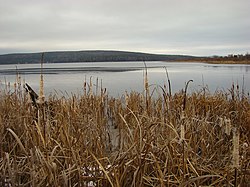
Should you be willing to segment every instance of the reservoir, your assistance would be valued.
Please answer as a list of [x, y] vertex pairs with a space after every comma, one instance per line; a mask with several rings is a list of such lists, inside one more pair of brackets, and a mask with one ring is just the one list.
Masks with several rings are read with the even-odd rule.
[[[185, 83], [189, 80], [194, 80], [189, 86], [189, 92], [198, 91], [205, 88], [208, 92], [213, 93], [217, 91], [228, 91], [232, 86], [232, 84], [239, 85], [240, 91], [244, 90], [245, 93], [248, 93], [250, 89], [250, 65], [240, 64], [214, 64], [191, 62], [162, 62], [158, 61], [156, 62], [94, 62], [72, 63], [63, 63], [45, 64], [43, 65], [44, 83], [44, 87], [46, 95], [53, 93], [61, 94], [82, 93], [84, 82], [93, 83], [93, 91], [96, 91], [96, 86], [98, 86], [97, 90], [102, 87], [107, 89], [108, 94], [115, 97], [131, 91], [143, 92], [144, 88], [144, 77], [147, 71], [147, 75], [151, 91], [155, 90], [159, 90], [159, 86], [168, 85], [167, 72], [171, 83], [172, 92], [175, 93], [185, 88]], [[2, 90], [10, 81], [10, 85], [13, 85], [16, 79], [17, 72], [20, 76], [22, 81], [28, 83], [38, 94], [40, 77], [40, 64], [12, 64], [10, 65], [0, 65], [0, 86]]]

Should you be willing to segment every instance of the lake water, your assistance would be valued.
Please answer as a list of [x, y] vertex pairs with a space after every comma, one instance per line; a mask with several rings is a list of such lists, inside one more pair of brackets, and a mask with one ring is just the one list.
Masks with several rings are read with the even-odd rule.
[[[130, 92], [132, 90], [140, 92], [143, 92], [143, 83], [145, 68], [144, 62], [90, 62], [88, 63], [68, 63], [44, 64], [44, 86], [46, 94], [47, 95], [56, 91], [60, 93], [82, 93], [84, 80], [92, 80], [93, 84], [96, 84], [96, 80], [98, 77], [100, 87], [101, 81], [104, 88], [107, 88], [109, 95], [116, 96], [122, 95], [126, 91]], [[146, 62], [149, 83], [151, 90], [159, 85], [167, 84], [166, 68], [168, 72], [173, 92], [177, 92], [184, 88], [187, 81], [191, 79], [193, 80], [189, 87], [189, 91], [201, 90], [204, 86], [208, 87], [209, 91], [213, 92], [217, 90], [226, 90], [230, 89], [233, 83], [238, 83], [240, 89], [244, 88], [245, 92], [249, 92], [250, 88], [250, 65], [226, 65], [199, 63], [165, 62]], [[40, 64], [17, 64], [15, 65], [0, 65], [0, 87], [4, 88], [6, 82], [10, 82], [12, 86], [16, 78], [16, 72], [18, 72], [25, 81], [38, 93], [40, 76]]]

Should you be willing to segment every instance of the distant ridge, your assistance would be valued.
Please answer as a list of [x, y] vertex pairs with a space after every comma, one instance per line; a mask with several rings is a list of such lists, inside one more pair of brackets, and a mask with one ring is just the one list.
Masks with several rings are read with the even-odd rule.
[[[52, 63], [75, 62], [104, 62], [111, 61], [109, 62], [128, 61], [174, 61], [187, 60], [196, 58], [192, 56], [178, 55], [164, 55], [144, 53], [138, 52], [116, 51], [94, 50], [89, 50], [87, 51], [65, 51], [45, 52], [44, 58], [44, 62], [48, 63]], [[0, 64], [23, 64], [40, 63], [42, 51], [37, 53], [20, 53], [0, 55]]]

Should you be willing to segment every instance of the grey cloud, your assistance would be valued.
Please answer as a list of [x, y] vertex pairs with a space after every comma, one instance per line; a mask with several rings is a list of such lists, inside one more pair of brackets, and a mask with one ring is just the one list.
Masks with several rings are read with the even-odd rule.
[[217, 47], [221, 54], [230, 51], [235, 49], [231, 46], [237, 46], [234, 51], [240, 51], [244, 52], [250, 48], [250, 35], [247, 31], [250, 29], [249, 12], [250, 2], [246, 0], [237, 1], [233, 0], [188, 0], [171, 1], [169, 0], [128, 0], [124, 1], [120, 0], [82, 0], [68, 1], [70, 0], [38, 1], [25, 0], [21, 1], [16, 0], [8, 1], [0, 0], [5, 2], [0, 3], [0, 25], [1, 29], [0, 38], [0, 53], [12, 52], [16, 50], [15, 52], [45, 50], [94, 49], [105, 49], [132, 50], [150, 52], [166, 52], [196, 54], [204, 53], [205, 55], [215, 51], [208, 49]]

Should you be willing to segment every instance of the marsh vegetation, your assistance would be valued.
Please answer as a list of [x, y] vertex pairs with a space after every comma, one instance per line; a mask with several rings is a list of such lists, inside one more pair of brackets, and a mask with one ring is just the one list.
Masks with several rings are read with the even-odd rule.
[[[65, 97], [60, 97], [55, 94], [50, 95], [45, 101], [33, 102], [25, 91], [19, 77], [14, 86], [14, 90], [7, 86], [0, 93], [0, 186], [117, 186], [239, 186], [247, 186], [250, 182], [250, 154], [249, 150], [250, 138], [250, 111], [249, 96], [236, 85], [232, 85], [231, 89], [227, 92], [218, 92], [211, 94], [204, 89], [189, 94], [184, 90], [172, 95], [170, 81], [158, 89], [153, 91], [148, 83], [147, 76], [144, 76], [144, 93], [132, 92], [115, 98], [108, 95], [106, 89], [100, 86], [96, 89], [91, 81], [84, 83], [82, 95], [75, 94]], [[158, 97], [152, 97], [152, 93]]]

